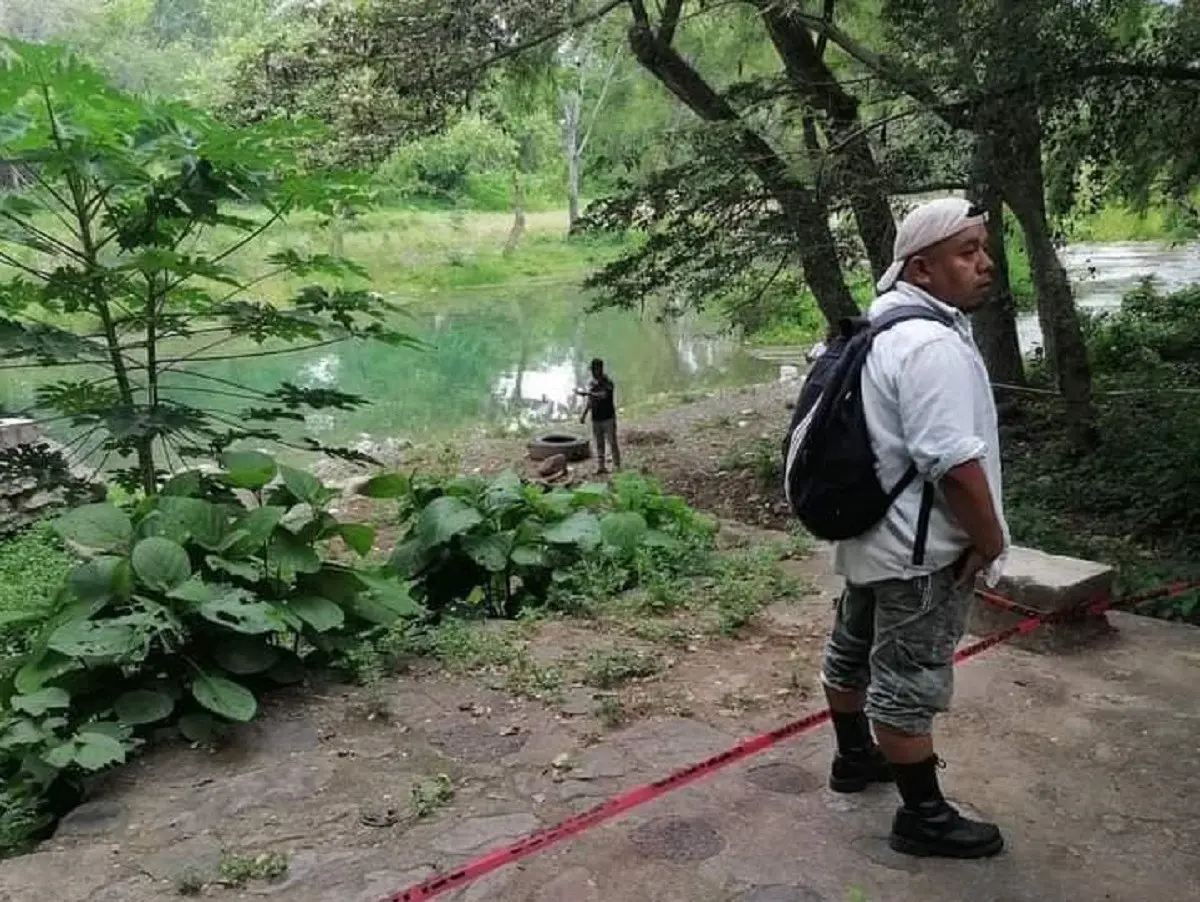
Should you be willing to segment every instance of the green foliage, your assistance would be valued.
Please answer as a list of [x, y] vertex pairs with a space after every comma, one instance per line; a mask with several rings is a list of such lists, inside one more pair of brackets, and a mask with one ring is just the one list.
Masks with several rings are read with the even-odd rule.
[[739, 445], [732, 446], [719, 463], [723, 470], [752, 472], [764, 488], [776, 489], [781, 483], [783, 462], [778, 441], [768, 438], [758, 438], [747, 446]]
[[613, 690], [632, 680], [642, 679], [656, 675], [662, 670], [662, 662], [653, 655], [633, 649], [625, 648], [618, 648], [607, 651], [599, 650], [591, 652], [585, 662], [583, 680], [587, 685], [603, 690]]
[[[227, 455], [225, 469], [213, 474], [184, 473], [128, 511], [106, 503], [76, 508], [55, 522], [60, 537], [82, 555], [0, 691], [0, 795], [12, 817], [28, 817], [33, 826], [54, 814], [43, 806], [48, 794], [128, 758], [150, 734], [177, 731], [193, 742], [210, 743], [230, 724], [254, 719], [262, 691], [303, 677], [304, 667], [339, 653], [361, 633], [421, 613], [405, 586], [383, 572], [353, 569], [324, 560], [320, 549], [346, 529], [325, 508], [332, 494], [313, 478], [278, 466], [263, 455]], [[253, 503], [233, 489], [252, 485]]]
[[[313, 136], [312, 128], [274, 122], [237, 130], [178, 103], [156, 102], [111, 88], [97, 72], [59, 48], [5, 41], [0, 46], [0, 158], [37, 176], [28, 190], [0, 196], [0, 263], [8, 267], [0, 286], [0, 352], [19, 366], [80, 366], [82, 376], [41, 385], [35, 408], [45, 416], [69, 421], [81, 446], [98, 434], [94, 454], [136, 458], [136, 467], [117, 476], [151, 495], [158, 489], [161, 467], [171, 454], [186, 459], [224, 450], [240, 439], [279, 440], [276, 423], [303, 419], [303, 410], [352, 409], [365, 401], [334, 390], [305, 388], [286, 382], [274, 391], [258, 391], [206, 376], [204, 362], [255, 356], [268, 340], [311, 347], [351, 338], [413, 344], [385, 323], [393, 308], [371, 292], [345, 287], [343, 280], [364, 271], [341, 259], [286, 250], [270, 255], [271, 273], [308, 281], [318, 276], [329, 284], [305, 284], [283, 308], [254, 295], [254, 283], [238, 275], [229, 262], [286, 214], [305, 207], [326, 216], [343, 211], [365, 198], [359, 179], [319, 180], [300, 169], [296, 151]], [[204, 405], [214, 395], [243, 399], [249, 405], [232, 417]], [[197, 235], [219, 228], [240, 236], [221, 249], [198, 245]], [[249, 215], [254, 207], [268, 211], [265, 219]], [[50, 325], [64, 317], [72, 328]], [[215, 351], [232, 341], [235, 351]]]
[[689, 509], [681, 499], [665, 495], [656, 484], [633, 474], [618, 477], [610, 488], [602, 485], [547, 491], [536, 485], [524, 484], [510, 472], [490, 482], [474, 478], [428, 479], [414, 477], [404, 485], [389, 477], [386, 483], [372, 481], [362, 490], [369, 495], [398, 497], [405, 533], [389, 564], [401, 579], [417, 581], [417, 598], [432, 612], [466, 612], [480, 609], [495, 616], [514, 617], [526, 606], [567, 603], [592, 577], [592, 570], [603, 571], [615, 591], [636, 584], [643, 573], [685, 560], [710, 540], [713, 526]]
[[1146, 278], [1138, 288], [1126, 295], [1120, 309], [1095, 319], [1090, 325], [1088, 338], [1091, 356], [1100, 376], [1108, 384], [1129, 386], [1132, 381], [1152, 387], [1200, 387], [1200, 286], [1193, 286], [1164, 296], [1154, 286], [1152, 278]]
[[0, 679], [8, 672], [13, 659], [28, 650], [29, 635], [32, 625], [41, 621], [51, 606], [56, 592], [72, 566], [72, 559], [49, 524], [42, 523], [0, 544]]
[[411, 790], [411, 810], [414, 817], [420, 819], [428, 817], [447, 805], [452, 801], [455, 795], [455, 790], [451, 778], [445, 774], [438, 774], [434, 779], [415, 783]]
[[778, 599], [796, 596], [798, 588], [779, 569], [778, 564], [783, 550], [769, 546], [722, 557], [717, 563], [714, 589], [717, 617], [716, 631], [721, 635], [732, 636], [739, 634], [765, 606]]
[[[1050, 551], [1117, 563], [1125, 588], [1138, 589], [1200, 574], [1196, 564], [1200, 543], [1200, 487], [1192, 476], [1200, 465], [1200, 293], [1193, 287], [1163, 296], [1148, 283], [1128, 294], [1120, 310], [1089, 321], [1085, 332], [1100, 394], [1097, 408], [1102, 441], [1085, 455], [1069, 448], [1061, 434], [1058, 402], [1024, 403], [1017, 418], [1005, 426], [1006, 509], [1015, 540]], [[1200, 623], [1200, 595], [1193, 594], [1148, 605], [1146, 611]]]
[[265, 853], [254, 856], [227, 853], [222, 856], [219, 867], [221, 883], [228, 887], [239, 888], [253, 881], [272, 881], [284, 876], [289, 871], [290, 863], [287, 855], [280, 853]]

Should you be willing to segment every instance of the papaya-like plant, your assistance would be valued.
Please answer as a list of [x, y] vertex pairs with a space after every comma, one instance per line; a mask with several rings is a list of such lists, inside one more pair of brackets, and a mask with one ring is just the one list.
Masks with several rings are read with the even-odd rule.
[[[365, 400], [336, 390], [289, 384], [265, 392], [208, 373], [208, 361], [241, 359], [361, 338], [413, 346], [413, 338], [390, 327], [393, 306], [361, 286], [365, 271], [347, 260], [288, 249], [254, 255], [257, 244], [273, 226], [294, 212], [344, 213], [369, 200], [363, 176], [310, 173], [300, 163], [317, 130], [303, 123], [274, 121], [236, 129], [181, 103], [153, 100], [120, 90], [63, 48], [0, 39], [0, 159], [21, 176], [18, 189], [0, 193], [0, 362], [0, 368], [60, 368], [64, 377], [41, 385], [30, 411], [41, 421], [65, 423], [73, 430], [71, 448], [96, 461], [133, 464], [114, 468], [123, 483], [152, 495], [178, 463], [219, 453], [245, 439], [281, 441], [352, 456], [352, 452], [281, 434], [281, 421], [304, 421], [305, 410], [354, 408]], [[285, 300], [264, 294], [264, 286], [282, 278], [310, 281]]]

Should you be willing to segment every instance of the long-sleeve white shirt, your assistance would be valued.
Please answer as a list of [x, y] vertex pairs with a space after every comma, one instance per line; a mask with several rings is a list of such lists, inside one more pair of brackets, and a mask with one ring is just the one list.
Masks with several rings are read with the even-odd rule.
[[[953, 329], [925, 320], [904, 321], [879, 335], [874, 341], [863, 370], [863, 404], [881, 485], [887, 490], [899, 481], [913, 462], [919, 474], [894, 503], [883, 520], [863, 536], [836, 544], [835, 558], [836, 571], [856, 586], [887, 580], [916, 578], [952, 565], [970, 545], [969, 537], [950, 513], [939, 488], [930, 517], [923, 564], [914, 565], [913, 554], [924, 482], [937, 483], [952, 469], [971, 460], [981, 461], [1008, 547], [1009, 534], [1003, 511], [997, 416], [988, 374], [965, 315], [912, 285], [901, 281], [894, 290], [876, 299], [868, 314], [872, 318], [892, 307], [925, 303], [952, 319]], [[999, 579], [1003, 565], [1003, 555], [987, 574], [990, 585]]]

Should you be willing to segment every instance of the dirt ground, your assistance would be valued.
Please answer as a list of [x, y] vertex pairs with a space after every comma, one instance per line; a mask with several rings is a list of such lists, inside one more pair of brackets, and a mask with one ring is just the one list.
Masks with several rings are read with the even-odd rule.
[[[730, 629], [715, 597], [738, 602], [729, 584], [695, 585], [693, 598], [662, 613], [632, 616], [616, 602], [583, 616], [542, 618], [446, 636], [442, 666], [414, 660], [408, 670], [368, 688], [321, 685], [278, 695], [261, 721], [242, 729], [218, 752], [166, 745], [108, 776], [36, 854], [0, 863], [0, 901], [9, 902], [146, 902], [194, 896], [222, 901], [272, 897], [300, 902], [375, 902], [469, 859], [820, 707], [816, 668], [836, 587], [826, 551], [751, 524], [784, 522], [761, 463], [745, 447], [780, 439], [794, 385], [711, 399], [630, 425], [627, 460], [724, 519], [719, 541], [731, 554], [773, 548], [745, 582], [744, 593], [770, 592]], [[885, 838], [897, 797], [891, 788], [840, 798], [824, 788], [832, 745], [826, 729], [806, 735], [446, 896], [455, 902], [1078, 902], [1191, 898], [1200, 882], [1200, 778], [1195, 763], [1200, 746], [1200, 633], [1187, 627], [1113, 614], [1116, 630], [1099, 645], [1057, 656], [1001, 647], [961, 669], [956, 707], [939, 734], [948, 793], [1001, 822], [1010, 841], [1007, 853], [987, 863], [909, 861], [887, 850]], [[472, 446], [465, 469], [500, 470], [521, 457], [518, 442]]]

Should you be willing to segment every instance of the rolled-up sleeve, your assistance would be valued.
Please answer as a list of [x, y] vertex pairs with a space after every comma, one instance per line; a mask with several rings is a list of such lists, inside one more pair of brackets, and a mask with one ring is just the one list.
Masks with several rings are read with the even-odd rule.
[[897, 379], [897, 392], [904, 440], [908, 453], [922, 476], [931, 481], [939, 481], [951, 470], [971, 460], [984, 458], [988, 450], [986, 442], [976, 433], [973, 388], [975, 376], [972, 363], [963, 349], [957, 346], [958, 337], [949, 336], [925, 343], [908, 354], [899, 371]]

